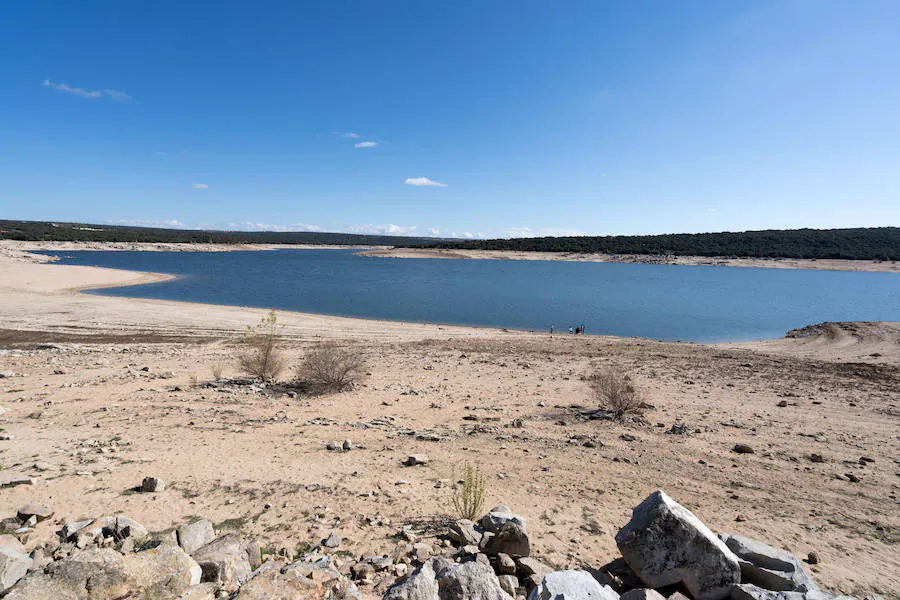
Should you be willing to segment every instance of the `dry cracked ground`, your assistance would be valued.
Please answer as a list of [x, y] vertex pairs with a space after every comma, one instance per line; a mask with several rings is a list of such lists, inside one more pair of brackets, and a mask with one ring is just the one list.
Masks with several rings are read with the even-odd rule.
[[[663, 489], [714, 529], [758, 538], [802, 557], [816, 551], [821, 563], [808, 566], [821, 586], [862, 597], [871, 592], [897, 599], [900, 582], [898, 486], [900, 479], [900, 373], [896, 366], [821, 362], [705, 346], [596, 338], [516, 336], [399, 343], [345, 342], [366, 359], [368, 376], [351, 392], [318, 396], [230, 381], [213, 382], [213, 367], [235, 378], [236, 339], [155, 338], [151, 336], [60, 336], [8, 332], [0, 338], [0, 370], [13, 372], [0, 380], [0, 483], [27, 476], [35, 483], [4, 488], [0, 497], [0, 516], [10, 516], [29, 501], [53, 508], [56, 517], [36, 526], [28, 545], [52, 538], [59, 522], [122, 512], [157, 531], [199, 516], [255, 536], [270, 550], [316, 546], [334, 530], [344, 539], [336, 554], [350, 565], [356, 555], [391, 552], [402, 524], [413, 523], [426, 538], [430, 527], [453, 513], [450, 499], [462, 465], [477, 463], [487, 476], [487, 506], [502, 503], [528, 518], [534, 555], [558, 567], [599, 566], [618, 556], [612, 535], [629, 520], [630, 509], [654, 489]], [[595, 405], [584, 377], [597, 364], [632, 373], [650, 407], [641, 421], [619, 422], [590, 418]], [[168, 482], [162, 493], [136, 492], [144, 476], [157, 476]], [[308, 344], [289, 341], [288, 354], [298, 363]], [[427, 464], [407, 468], [402, 462], [411, 454], [427, 454]], [[349, 451], [327, 449], [328, 442], [351, 441]], [[734, 453], [737, 443], [750, 445], [754, 453]]]

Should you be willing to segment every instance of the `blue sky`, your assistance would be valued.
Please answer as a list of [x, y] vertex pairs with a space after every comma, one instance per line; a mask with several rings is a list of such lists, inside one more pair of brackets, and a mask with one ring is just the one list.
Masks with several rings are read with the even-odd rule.
[[900, 2], [893, 0], [566, 1], [316, 1], [33, 1], [0, 3], [0, 218], [237, 228], [308, 229], [455, 236], [690, 232], [776, 228], [900, 225]]

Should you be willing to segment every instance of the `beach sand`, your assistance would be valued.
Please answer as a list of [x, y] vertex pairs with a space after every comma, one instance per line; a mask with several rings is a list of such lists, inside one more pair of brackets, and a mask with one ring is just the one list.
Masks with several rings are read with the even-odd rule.
[[[0, 479], [34, 476], [37, 484], [6, 489], [0, 497], [0, 515], [9, 516], [28, 501], [50, 506], [57, 514], [30, 534], [29, 547], [51, 538], [60, 521], [121, 512], [159, 531], [198, 515], [258, 537], [264, 547], [315, 545], [335, 529], [344, 539], [337, 561], [345, 569], [361, 554], [392, 552], [399, 526], [451, 513], [451, 486], [465, 460], [480, 464], [487, 476], [487, 504], [505, 504], [526, 517], [534, 554], [559, 567], [601, 566], [617, 556], [613, 537], [640, 499], [660, 487], [715, 529], [754, 537], [801, 555], [817, 551], [821, 564], [806, 566], [822, 586], [861, 597], [874, 592], [895, 599], [900, 586], [898, 479], [900, 392], [898, 323], [827, 327], [806, 337], [750, 344], [704, 345], [385, 322], [278, 312], [292, 365], [315, 343], [331, 338], [365, 358], [368, 376], [351, 392], [319, 396], [213, 381], [213, 367], [234, 378], [241, 333], [265, 315], [265, 310], [88, 295], [73, 290], [154, 280], [158, 275], [40, 263], [11, 251], [0, 254], [0, 370], [14, 373], [0, 380], [0, 428], [13, 439], [0, 442]], [[596, 407], [584, 377], [598, 364], [632, 374], [647, 403], [646, 423], [589, 420], [581, 409]], [[166, 479], [167, 489], [155, 495], [129, 491], [150, 475]], [[427, 454], [429, 464], [406, 468], [400, 463], [410, 454]], [[353, 440], [349, 452], [326, 451], [327, 441]], [[380, 597], [386, 582], [360, 588], [365, 598]], [[752, 445], [754, 454], [732, 453], [735, 442]], [[676, 422], [688, 426], [686, 435], [668, 433]]]

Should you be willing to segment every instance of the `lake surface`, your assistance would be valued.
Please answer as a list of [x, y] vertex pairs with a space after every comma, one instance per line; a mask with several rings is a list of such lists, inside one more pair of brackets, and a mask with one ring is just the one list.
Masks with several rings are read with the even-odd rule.
[[86, 265], [174, 274], [178, 278], [166, 282], [92, 291], [96, 294], [268, 308], [373, 319], [544, 330], [554, 325], [559, 333], [584, 322], [587, 333], [701, 342], [740, 341], [782, 337], [787, 330], [824, 321], [879, 320], [900, 321], [900, 274], [577, 262], [366, 258], [344, 249], [177, 253], [100, 251], [44, 252], [61, 258], [61, 264]]

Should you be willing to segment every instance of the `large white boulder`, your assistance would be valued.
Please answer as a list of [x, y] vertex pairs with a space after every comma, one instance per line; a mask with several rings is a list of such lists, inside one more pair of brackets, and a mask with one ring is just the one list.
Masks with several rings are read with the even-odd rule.
[[737, 558], [720, 539], [694, 515], [663, 492], [655, 491], [634, 509], [631, 521], [617, 533], [615, 539], [622, 556], [631, 568], [649, 588], [658, 588], [682, 582], [695, 600], [722, 600], [730, 596], [732, 586], [741, 582], [741, 572]]

